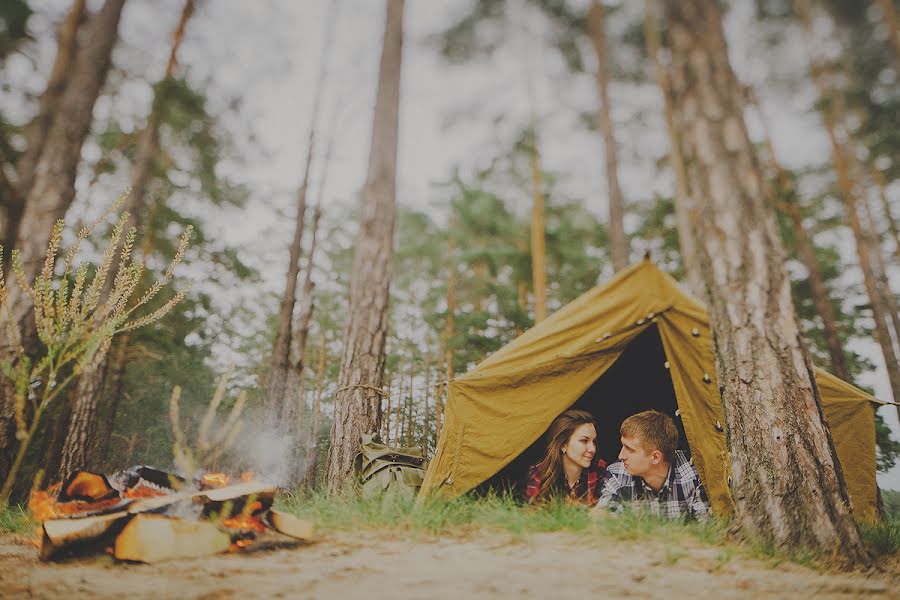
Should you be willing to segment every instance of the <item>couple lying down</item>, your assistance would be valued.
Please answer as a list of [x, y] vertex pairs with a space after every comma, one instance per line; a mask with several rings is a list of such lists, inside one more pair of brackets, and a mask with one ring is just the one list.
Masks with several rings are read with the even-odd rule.
[[631, 504], [658, 516], [705, 518], [709, 512], [707, 496], [696, 472], [687, 456], [677, 448], [678, 432], [672, 417], [657, 411], [645, 411], [631, 416], [622, 423], [620, 430], [622, 448], [618, 456], [619, 460], [607, 468], [602, 460], [595, 461], [596, 447], [596, 425], [592, 413], [580, 410], [568, 410], [558, 416], [547, 431], [547, 447], [543, 460], [529, 468], [525, 495], [530, 502], [560, 496], [594, 507], [594, 512], [617, 511]]

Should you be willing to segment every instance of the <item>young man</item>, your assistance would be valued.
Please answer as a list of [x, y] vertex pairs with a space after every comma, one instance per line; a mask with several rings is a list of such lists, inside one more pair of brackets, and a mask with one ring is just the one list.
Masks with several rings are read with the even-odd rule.
[[673, 419], [669, 416], [657, 411], [645, 411], [627, 418], [621, 425], [620, 432], [622, 448], [618, 456], [619, 460], [608, 467], [608, 474], [596, 510], [609, 509], [613, 511], [619, 510], [626, 504], [636, 504], [656, 515], [674, 518], [683, 517], [705, 518], [709, 513], [707, 497], [697, 473], [684, 453], [676, 449], [679, 435]]

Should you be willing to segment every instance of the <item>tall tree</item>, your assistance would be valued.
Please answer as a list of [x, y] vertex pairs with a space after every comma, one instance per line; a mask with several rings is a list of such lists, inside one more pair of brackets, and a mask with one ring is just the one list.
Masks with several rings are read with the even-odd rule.
[[789, 218], [793, 239], [809, 277], [810, 288], [816, 309], [822, 322], [823, 335], [830, 358], [831, 372], [843, 380], [850, 380], [846, 358], [840, 342], [836, 319], [812, 240], [803, 223], [803, 216], [798, 205], [797, 191], [791, 174], [783, 167], [776, 154], [768, 122], [758, 97], [752, 87], [748, 86], [745, 89], [749, 103], [755, 110], [761, 122], [768, 161], [774, 174], [774, 188], [772, 192], [778, 210]]
[[674, 124], [671, 102], [669, 76], [660, 59], [661, 43], [657, 14], [657, 0], [646, 0], [644, 28], [644, 32], [648, 53], [653, 62], [658, 85], [662, 93], [664, 114], [668, 136], [671, 141], [669, 159], [675, 178], [675, 212], [680, 254], [690, 291], [699, 298], [703, 296], [703, 287], [693, 233], [691, 232], [690, 207], [691, 199], [689, 195], [685, 167], [678, 140], [678, 132]]
[[[130, 214], [128, 227], [141, 228], [146, 205], [148, 186], [160, 151], [159, 134], [160, 121], [174, 78], [178, 52], [184, 38], [187, 25], [194, 12], [195, 0], [186, 0], [172, 38], [172, 42], [163, 78], [155, 87], [154, 99], [145, 124], [138, 137], [137, 150], [131, 174], [131, 191], [126, 203], [126, 211]], [[81, 376], [69, 400], [71, 404], [71, 415], [63, 448], [58, 477], [62, 479], [75, 470], [87, 467], [96, 467], [98, 457], [91, 454], [98, 449], [94, 444], [98, 427], [101, 397], [108, 374], [108, 356], [102, 356], [96, 369]], [[126, 352], [128, 336], [119, 340], [119, 344], [126, 344], [125, 348], [117, 348], [117, 354]], [[149, 248], [144, 248], [143, 258], [145, 266]]]
[[265, 402], [268, 422], [284, 433], [291, 435], [296, 428], [283, 421], [285, 406], [290, 397], [298, 396], [297, 390], [288, 390], [291, 365], [290, 357], [293, 331], [293, 317], [297, 296], [297, 286], [300, 270], [300, 262], [311, 167], [315, 151], [316, 131], [326, 75], [336, 17], [336, 1], [329, 2], [319, 70], [317, 77], [307, 143], [307, 148], [302, 179], [296, 195], [297, 209], [294, 233], [290, 247], [288, 268], [276, 324], [276, 335], [272, 350], [270, 371], [268, 376]]
[[[26, 281], [33, 281], [38, 273], [56, 221], [64, 216], [75, 195], [74, 183], [83, 143], [90, 129], [94, 104], [101, 90], [110, 66], [112, 50], [118, 37], [118, 25], [125, 0], [108, 0], [98, 12], [92, 16], [87, 24], [71, 65], [69, 76], [70, 85], [65, 86], [44, 141], [44, 149], [34, 169], [34, 180], [25, 198], [23, 211], [16, 236], [15, 246], [20, 250]], [[4, 467], [14, 445], [12, 399], [5, 389], [0, 402], [0, 467]], [[13, 285], [9, 291], [9, 315], [18, 329], [29, 312], [29, 297]], [[26, 352], [33, 352], [36, 342], [26, 334], [34, 328], [22, 327], [25, 334], [22, 339]]]
[[624, 269], [629, 263], [629, 246], [624, 227], [625, 204], [618, 177], [618, 154], [613, 122], [611, 118], [609, 91], [610, 72], [606, 37], [605, 10], [600, 0], [592, 0], [587, 16], [588, 30], [597, 60], [596, 80], [599, 98], [599, 106], [597, 116], [597, 122], [604, 141], [605, 153], [605, 171], [607, 180], [609, 209], [609, 240], [611, 261], [615, 272]]
[[[810, 72], [818, 93], [823, 122], [830, 144], [837, 183], [845, 203], [847, 221], [853, 234], [866, 292], [870, 302], [877, 340], [882, 351], [893, 395], [894, 401], [900, 403], [900, 360], [891, 331], [890, 313], [878, 284], [878, 279], [874, 266], [873, 249], [866, 230], [860, 218], [861, 204], [865, 199], [859, 197], [860, 187], [854, 177], [854, 148], [847, 148], [842, 140], [850, 140], [850, 144], [855, 143], [846, 126], [843, 103], [829, 84], [826, 66], [820, 58], [810, 55]], [[794, 5], [803, 24], [807, 45], [811, 52], [816, 42], [813, 22], [814, 14], [809, 0], [794, 0]]]
[[530, 132], [530, 160], [532, 179], [533, 201], [530, 232], [531, 250], [532, 283], [534, 294], [535, 318], [536, 324], [547, 318], [546, 269], [546, 255], [543, 180], [539, 152], [537, 146], [537, 139], [533, 120]]
[[[45, 141], [69, 77], [77, 46], [77, 34], [85, 14], [85, 0], [76, 0], [59, 27], [57, 37], [57, 51], [45, 90], [39, 97], [37, 113], [25, 129], [26, 146], [23, 153], [16, 162], [15, 169], [16, 180], [8, 191], [4, 208], [0, 217], [0, 243], [6, 248], [14, 247], [16, 235], [23, 211], [26, 197], [34, 182], [35, 168], [45, 146]], [[4, 260], [8, 261], [9, 257], [5, 255]]]
[[385, 346], [387, 333], [394, 223], [404, 0], [387, 0], [384, 40], [374, 115], [367, 180], [360, 199], [360, 225], [354, 247], [348, 314], [339, 375], [327, 468], [327, 480], [333, 489], [347, 484], [352, 472], [353, 462], [364, 433], [378, 432], [380, 397], [384, 374]]
[[693, 216], [713, 333], [718, 379], [722, 397], [731, 462], [731, 489], [740, 523], [746, 532], [789, 547], [805, 546], [830, 555], [838, 546], [849, 562], [864, 562], [865, 556], [830, 433], [824, 419], [820, 400], [793, 306], [790, 283], [783, 265], [784, 254], [776, 229], [770, 188], [766, 185], [743, 120], [745, 108], [743, 90], [730, 65], [719, 5], [715, 0], [666, 0], [665, 4], [672, 44], [671, 80], [674, 118], [680, 137], [692, 197], [700, 199]]

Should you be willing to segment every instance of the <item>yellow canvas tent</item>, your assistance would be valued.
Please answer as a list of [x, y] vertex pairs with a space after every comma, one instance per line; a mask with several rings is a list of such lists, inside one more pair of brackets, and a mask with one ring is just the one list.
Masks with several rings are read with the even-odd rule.
[[[542, 436], [555, 416], [572, 406], [590, 409], [598, 419], [598, 454], [613, 461], [618, 451], [618, 426], [626, 416], [653, 407], [676, 415], [695, 465], [708, 492], [713, 510], [722, 515], [733, 512], [729, 488], [723, 411], [719, 395], [708, 316], [703, 305], [680, 289], [674, 279], [646, 260], [621, 272], [607, 283], [590, 290], [486, 359], [470, 372], [449, 383], [443, 430], [420, 493], [457, 496], [505, 473], [510, 479], [523, 475], [528, 462], [540, 456]], [[827, 420], [845, 476], [856, 516], [874, 518], [876, 504], [874, 398], [820, 369], [815, 372]]]

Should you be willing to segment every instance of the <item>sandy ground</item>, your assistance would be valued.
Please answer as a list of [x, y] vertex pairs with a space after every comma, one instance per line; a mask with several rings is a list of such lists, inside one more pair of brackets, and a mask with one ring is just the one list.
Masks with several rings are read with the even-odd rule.
[[825, 573], [793, 564], [754, 560], [726, 548], [658, 542], [618, 542], [565, 533], [537, 534], [521, 540], [497, 533], [476, 533], [454, 538], [416, 537], [367, 532], [330, 534], [313, 544], [150, 565], [120, 564], [107, 557], [73, 559], [60, 563], [40, 563], [34, 548], [11, 536], [0, 536], [0, 598], [190, 598], [194, 599], [257, 598], [359, 598], [364, 600], [411, 598], [562, 598], [567, 597], [680, 598], [900, 598], [900, 569], [896, 560], [885, 571], [849, 574]]

